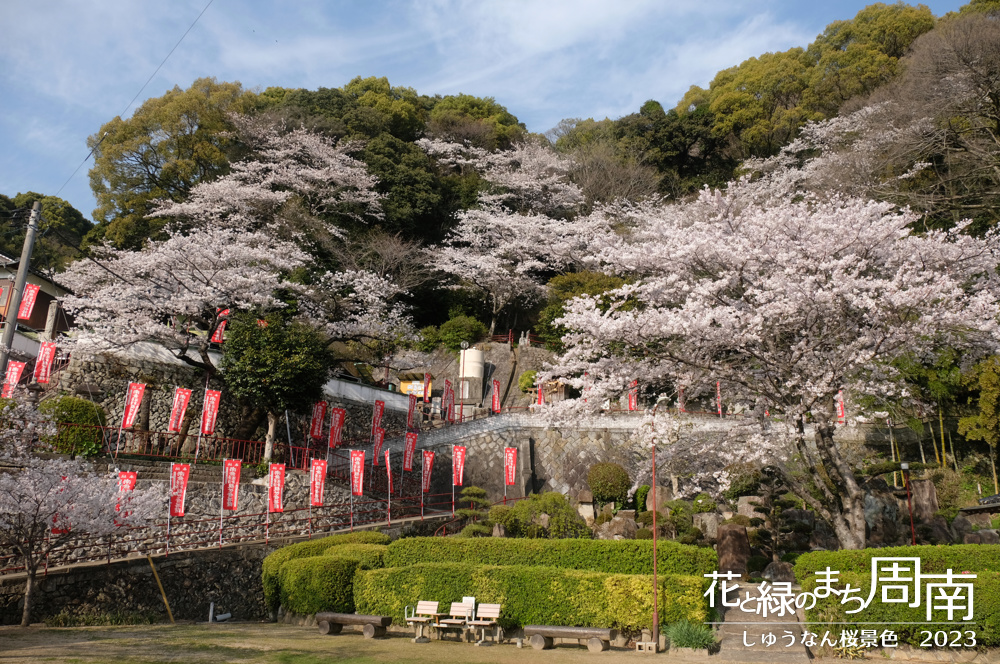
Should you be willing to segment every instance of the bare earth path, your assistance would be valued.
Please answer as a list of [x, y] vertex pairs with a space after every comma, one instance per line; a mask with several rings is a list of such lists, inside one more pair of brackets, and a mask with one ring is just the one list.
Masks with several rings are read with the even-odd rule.
[[[631, 663], [646, 659], [633, 651], [616, 649], [603, 653], [591, 653], [584, 647], [561, 645], [551, 651], [535, 651], [527, 646], [520, 650], [513, 644], [482, 648], [469, 643], [432, 641], [428, 644], [414, 645], [406, 634], [392, 634], [387, 639], [367, 640], [358, 633], [347, 633], [337, 636], [322, 636], [313, 628], [264, 623], [240, 623], [163, 625], [115, 627], [46, 628], [0, 627], [0, 664], [48, 662], [139, 664], [183, 663], [300, 664], [405, 662], [455, 664], [459, 663], [520, 664], [535, 662], [566, 664], [587, 660], [609, 664]], [[672, 655], [670, 663], [684, 663], [684, 659]]]

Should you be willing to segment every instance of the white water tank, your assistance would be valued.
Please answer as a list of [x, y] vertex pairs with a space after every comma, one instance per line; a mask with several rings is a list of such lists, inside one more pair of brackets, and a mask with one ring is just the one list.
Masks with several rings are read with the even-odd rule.
[[482, 386], [484, 373], [485, 357], [484, 351], [473, 348], [460, 350], [460, 382], [461, 389], [460, 400], [479, 402], [482, 397]]

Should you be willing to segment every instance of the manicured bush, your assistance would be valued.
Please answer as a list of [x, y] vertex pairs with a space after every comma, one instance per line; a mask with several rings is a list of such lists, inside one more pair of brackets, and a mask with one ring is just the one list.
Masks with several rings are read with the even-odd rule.
[[[529, 537], [559, 539], [568, 538], [590, 538], [592, 534], [585, 521], [565, 497], [557, 492], [547, 492], [542, 494], [534, 494], [523, 500], [518, 501], [512, 506], [494, 506], [489, 512], [489, 520], [494, 523], [502, 523], [509, 537]], [[542, 514], [548, 514], [549, 524], [546, 530], [534, 521]]]
[[440, 326], [438, 332], [441, 343], [447, 348], [453, 351], [459, 351], [461, 343], [466, 340], [470, 345], [487, 336], [488, 330], [483, 323], [472, 317], [463, 315], [451, 319]]
[[[919, 646], [927, 637], [923, 632], [961, 630], [964, 642], [965, 630], [975, 630], [977, 645], [994, 648], [1000, 644], [1000, 573], [976, 571], [977, 578], [971, 580], [974, 586], [974, 623], [961, 625], [928, 625], [926, 593], [922, 593], [920, 606], [911, 608], [907, 603], [883, 603], [878, 592], [868, 607], [861, 612], [849, 614], [845, 611], [857, 609], [857, 602], [840, 603], [842, 598], [834, 595], [818, 600], [815, 607], [806, 611], [806, 621], [832, 624], [828, 629], [819, 624], [809, 626], [811, 631], [821, 634], [827, 629], [833, 634], [839, 635], [842, 627], [833, 623], [859, 623], [863, 621], [878, 624], [879, 631], [890, 630], [896, 632], [899, 642]], [[868, 597], [871, 583], [871, 572], [851, 572], [840, 573], [835, 587], [845, 588], [848, 583], [862, 590], [853, 596]], [[816, 577], [811, 576], [801, 583], [803, 591], [808, 592], [816, 588]], [[937, 611], [932, 614], [932, 621], [949, 621], [947, 612]], [[954, 620], [962, 620], [965, 612], [956, 612]], [[922, 565], [921, 573], [927, 572]]]
[[[392, 616], [396, 624], [404, 624], [404, 606], [416, 606], [419, 600], [435, 600], [445, 606], [466, 596], [475, 596], [478, 602], [498, 603], [502, 604], [501, 625], [506, 628], [533, 624], [596, 626], [635, 630], [652, 625], [652, 577], [647, 575], [612, 574], [547, 567], [497, 566], [454, 563], [427, 563], [418, 565], [357, 572], [354, 583], [355, 608], [360, 613]], [[707, 581], [703, 577], [662, 574], [659, 578], [659, 617], [663, 624], [684, 620], [695, 622], [704, 621], [710, 613], [703, 594]]]
[[358, 561], [362, 569], [373, 569], [383, 567], [384, 558], [387, 547], [383, 544], [350, 543], [330, 547], [324, 551], [323, 555]]
[[651, 489], [650, 485], [640, 485], [635, 492], [635, 508], [637, 512], [642, 512], [646, 511], [646, 504], [648, 495]]
[[831, 569], [842, 572], [855, 572], [870, 575], [872, 557], [919, 557], [921, 561], [921, 572], [926, 573], [942, 573], [950, 568], [957, 572], [968, 570], [974, 573], [989, 571], [1000, 572], [1000, 545], [969, 544], [948, 546], [907, 546], [857, 550], [823, 551], [804, 553], [797, 558], [795, 566], [796, 578], [801, 582], [819, 570]]
[[262, 566], [262, 578], [265, 601], [270, 608], [276, 609], [280, 603], [279, 588], [279, 573], [283, 565], [290, 560], [322, 555], [330, 547], [348, 544], [378, 544], [385, 545], [390, 542], [390, 538], [382, 533], [371, 531], [362, 531], [354, 533], [340, 534], [290, 545], [277, 550], [266, 557]]
[[692, 501], [692, 509], [694, 513], [708, 513], [713, 512], [717, 509], [717, 504], [707, 493], [699, 493]]
[[649, 540], [653, 539], [653, 533], [651, 529], [647, 528], [641, 528], [636, 531], [635, 540]]
[[[101, 426], [106, 426], [106, 414], [101, 406], [85, 399], [68, 396], [62, 396], [44, 401], [39, 405], [39, 410], [57, 424], [67, 424]], [[91, 456], [98, 453], [103, 445], [102, 430], [73, 426], [66, 427], [60, 426], [57, 434], [51, 441], [56, 450], [61, 453], [82, 456]]]
[[619, 464], [607, 462], [598, 462], [593, 465], [588, 472], [587, 481], [595, 501], [599, 504], [604, 504], [614, 502], [620, 507], [624, 506], [631, 483], [627, 471]]
[[431, 352], [435, 350], [440, 343], [440, 334], [437, 327], [432, 325], [420, 329], [418, 333], [418, 340], [416, 343], [418, 350], [425, 352]]
[[482, 524], [469, 524], [462, 529], [458, 535], [458, 537], [468, 538], [473, 537], [490, 537], [492, 534], [492, 529], [489, 527]]
[[[652, 541], [567, 539], [559, 540], [538, 540], [507, 538], [478, 538], [462, 539], [429, 537], [400, 539], [389, 545], [385, 558], [385, 567], [398, 567], [424, 563], [450, 562], [492, 565], [529, 565], [595, 571], [618, 574], [652, 574]], [[658, 541], [658, 572], [668, 574], [693, 575], [698, 576], [718, 569], [718, 558], [713, 550], [680, 544], [670, 541]]]
[[708, 649], [714, 646], [716, 642], [716, 638], [711, 628], [705, 625], [693, 623], [686, 620], [682, 620], [669, 625], [665, 631], [671, 647], [682, 648]]
[[355, 573], [361, 566], [361, 562], [356, 559], [339, 557], [334, 555], [322, 555], [291, 560], [282, 565], [279, 573], [280, 603], [286, 611], [299, 614], [311, 614], [320, 611], [330, 611], [346, 613], [353, 613], [355, 608], [354, 595], [354, 583]]
[[518, 388], [523, 393], [529, 393], [535, 386], [535, 380], [538, 372], [534, 370], [528, 370], [523, 372], [522, 372], [518, 379]]

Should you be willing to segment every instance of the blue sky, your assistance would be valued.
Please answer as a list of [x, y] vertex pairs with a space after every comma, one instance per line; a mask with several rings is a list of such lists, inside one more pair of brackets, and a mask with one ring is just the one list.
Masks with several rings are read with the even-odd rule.
[[[566, 117], [616, 117], [636, 111], [645, 100], [656, 99], [671, 108], [692, 84], [707, 86], [716, 72], [762, 53], [808, 45], [831, 21], [851, 18], [868, 3], [837, 0], [816, 3], [797, 0], [622, 0], [371, 0], [365, 3], [342, 0], [215, 0], [125, 116], [145, 99], [161, 95], [175, 85], [186, 88], [198, 77], [213, 76], [222, 81], [239, 80], [246, 87], [340, 87], [355, 76], [387, 76], [393, 85], [414, 87], [422, 95], [465, 93], [496, 98], [533, 131], [544, 132]], [[70, 178], [87, 153], [86, 138], [121, 113], [209, 0], [86, 0], [0, 0], [0, 154], [0, 193], [10, 195], [29, 190], [63, 196], [89, 218], [95, 204], [88, 185], [89, 162]], [[962, 1], [925, 1], [937, 17], [962, 5]]]

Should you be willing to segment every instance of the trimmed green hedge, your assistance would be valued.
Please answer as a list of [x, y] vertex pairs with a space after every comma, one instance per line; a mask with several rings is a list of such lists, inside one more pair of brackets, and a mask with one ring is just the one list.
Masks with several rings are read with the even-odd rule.
[[283, 565], [290, 560], [322, 555], [330, 547], [348, 544], [378, 544], [385, 545], [390, 542], [390, 538], [385, 534], [374, 531], [361, 531], [353, 533], [340, 534], [290, 545], [277, 550], [266, 557], [262, 566], [262, 579], [266, 605], [272, 609], [276, 609], [280, 603], [279, 590], [279, 574]]
[[362, 569], [375, 569], [383, 567], [384, 558], [387, 547], [381, 544], [374, 544], [357, 543], [353, 544], [345, 544], [328, 548], [323, 555], [358, 561]]
[[360, 560], [327, 555], [321, 555], [305, 558], [293, 559], [282, 565], [279, 574], [279, 594], [280, 604], [289, 612], [300, 614], [311, 614], [321, 611], [331, 611], [345, 613], [353, 613], [355, 609], [353, 586], [356, 572], [361, 565]]
[[[456, 539], [452, 538], [407, 538], [396, 541], [389, 545], [384, 562], [386, 567], [400, 567], [423, 563], [453, 562], [503, 566], [516, 565], [553, 567], [619, 574], [652, 574], [652, 540], [596, 540], [574, 539], [551, 540], [539, 539], [491, 538]], [[699, 575], [718, 570], [718, 558], [713, 550], [658, 540], [658, 572], [662, 574]]]
[[[416, 605], [421, 600], [438, 601], [443, 608], [465, 596], [476, 596], [477, 602], [502, 603], [501, 625], [507, 628], [529, 624], [576, 625], [636, 630], [652, 625], [652, 577], [533, 566], [495, 566], [458, 563], [427, 563], [403, 567], [393, 567], [357, 572], [354, 581], [354, 598], [358, 613], [392, 616], [395, 624], [405, 624], [404, 607]], [[662, 624], [684, 620], [703, 622], [711, 613], [703, 593], [707, 580], [701, 576], [659, 575], [659, 616]]]
[[795, 565], [795, 573], [799, 583], [803, 582], [817, 571], [828, 568], [842, 572], [856, 572], [870, 575], [872, 557], [919, 557], [921, 561], [921, 571], [928, 573], [944, 573], [949, 567], [957, 572], [969, 570], [974, 573], [983, 572], [1000, 572], [1000, 545], [969, 544], [969, 545], [935, 546], [931, 545], [876, 548], [857, 550], [821, 551], [806, 553], [799, 556]]
[[[877, 627], [880, 635], [883, 630], [889, 629], [896, 632], [899, 642], [919, 646], [926, 638], [922, 631], [932, 632], [958, 630], [962, 631], [963, 643], [966, 630], [975, 630], [978, 645], [989, 647], [1000, 646], [1000, 573], [976, 571], [977, 578], [972, 580], [974, 587], [974, 625], [928, 625], [903, 623], [926, 623], [926, 595], [922, 593], [920, 607], [911, 608], [902, 603], [882, 603], [878, 592], [869, 607], [859, 613], [847, 614], [845, 610], [857, 608], [857, 603], [840, 604], [841, 598], [833, 595], [824, 599], [818, 599], [815, 607], [806, 611], [806, 621], [831, 623], [857, 623], [864, 622], [888, 624], [874, 626], [862, 625], [858, 628]], [[871, 573], [850, 571], [840, 573], [836, 587], [843, 588], [849, 583], [861, 589], [860, 597], [868, 598], [871, 579]], [[839, 637], [844, 625], [832, 625], [826, 628], [819, 624], [810, 626], [810, 630], [821, 635], [827, 630]], [[816, 586], [816, 577], [811, 576], [802, 583], [803, 591], [812, 591]], [[947, 614], [936, 610], [932, 615], [934, 621], [948, 621]], [[965, 615], [956, 612], [955, 619], [959, 620]], [[904, 547], [909, 549], [935, 547]], [[928, 571], [922, 566], [921, 571]]]

